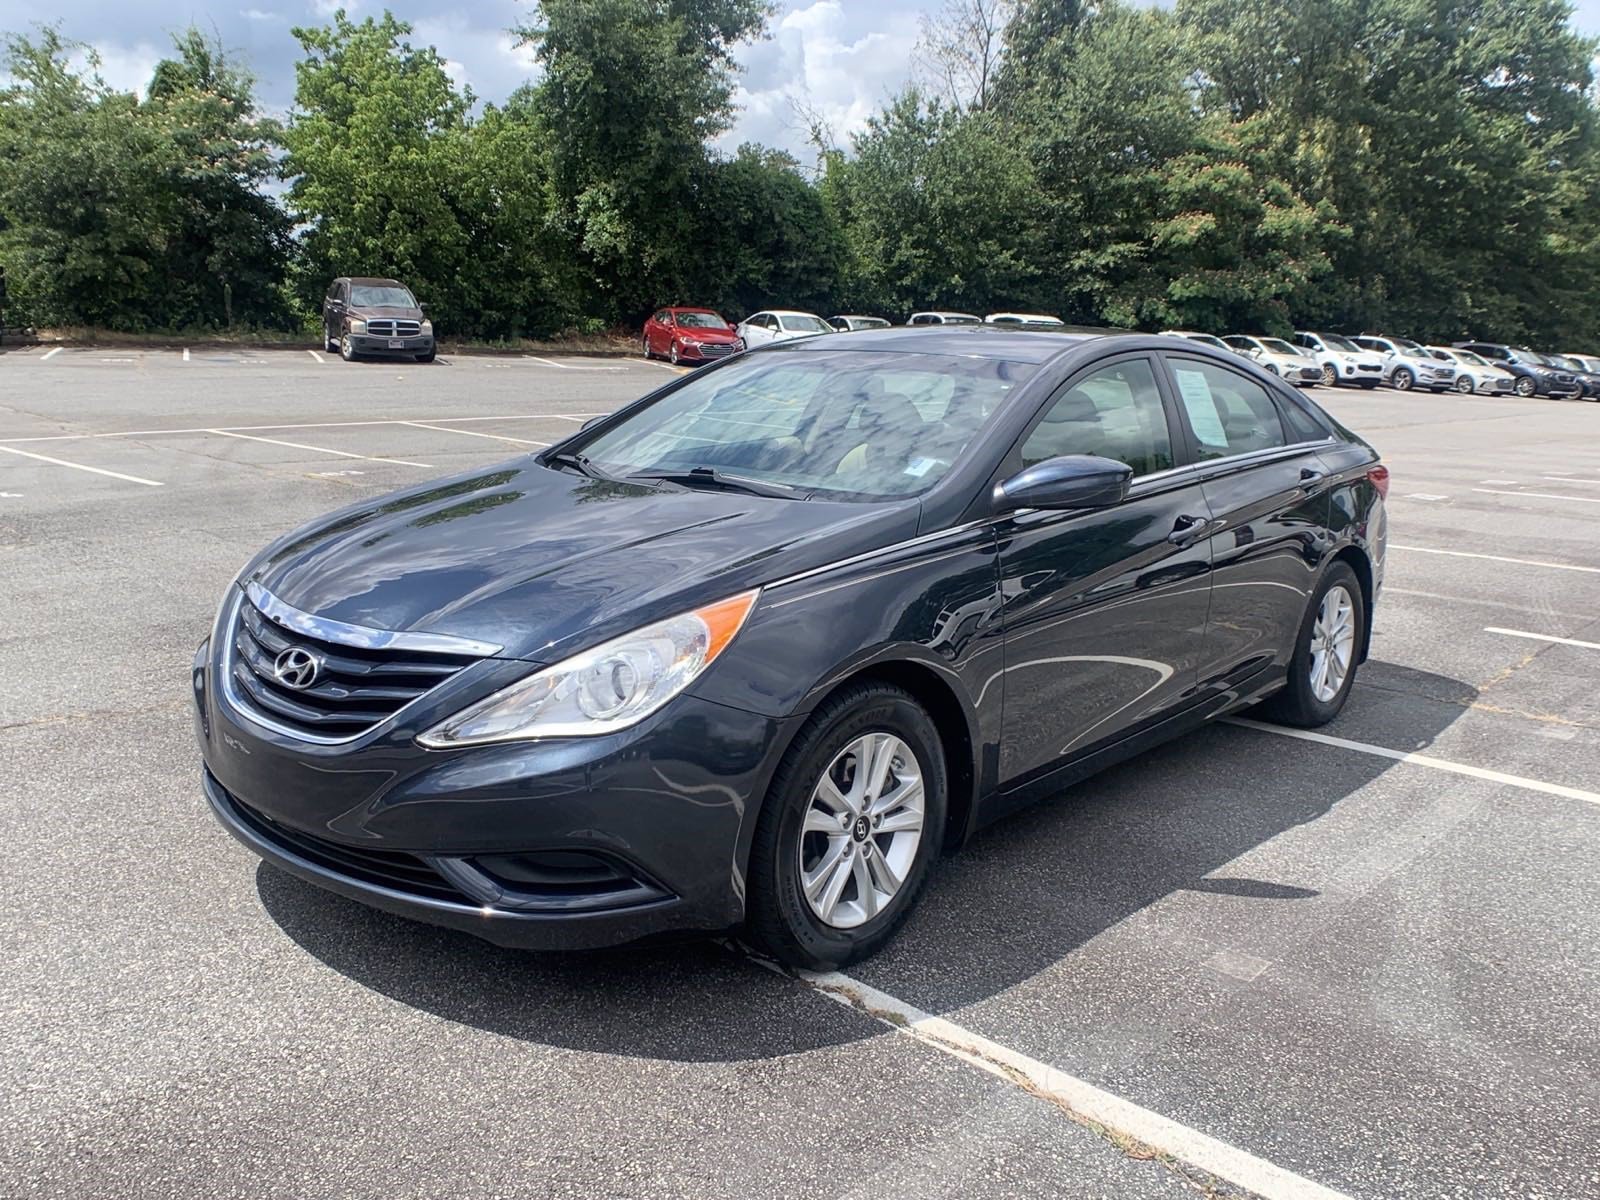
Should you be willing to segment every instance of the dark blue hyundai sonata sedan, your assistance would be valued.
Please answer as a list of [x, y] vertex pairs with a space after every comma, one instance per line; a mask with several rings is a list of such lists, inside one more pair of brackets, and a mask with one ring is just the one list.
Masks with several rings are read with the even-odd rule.
[[1198, 724], [1253, 704], [1291, 725], [1317, 726], [1341, 710], [1365, 653], [1384, 564], [1386, 471], [1371, 448], [1281, 381], [1237, 357], [1176, 339], [955, 328], [864, 332], [773, 345], [675, 381], [541, 453], [353, 506], [285, 536], [251, 561], [228, 591], [192, 671], [206, 796], [222, 824], [265, 859], [309, 881], [375, 906], [517, 947], [574, 948], [737, 928], [781, 961], [815, 967], [843, 965], [881, 947], [919, 896], [934, 862], [985, 823]]

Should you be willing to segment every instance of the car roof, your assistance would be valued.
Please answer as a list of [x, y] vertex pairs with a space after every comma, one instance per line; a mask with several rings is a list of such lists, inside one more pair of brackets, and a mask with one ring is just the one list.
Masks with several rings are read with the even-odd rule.
[[409, 289], [406, 285], [396, 279], [385, 277], [348, 277], [348, 281], [353, 285], [368, 286], [391, 286]]
[[[787, 352], [807, 352], [841, 350], [979, 357], [1035, 364], [1044, 363], [1088, 341], [1126, 333], [1126, 331], [1069, 327], [1069, 331], [1020, 328], [980, 324], [951, 326], [894, 326], [780, 343]], [[1138, 335], [1141, 341], [1156, 344], [1155, 335]]]
[[1066, 324], [1060, 318], [1053, 315], [1007, 311], [989, 313], [984, 319], [989, 322], [993, 322], [1003, 319], [1012, 319], [1025, 322], [1055, 324]]
[[815, 317], [815, 313], [802, 310], [772, 309], [759, 310], [770, 315], [785, 316], [789, 315]]
[[667, 306], [661, 311], [666, 311], [676, 313], [684, 312], [705, 313], [712, 315], [720, 315], [714, 310], [709, 308], [696, 306]]
[[975, 314], [953, 310], [919, 310], [912, 313], [912, 316], [952, 316], [968, 318], [975, 320], [982, 320]]

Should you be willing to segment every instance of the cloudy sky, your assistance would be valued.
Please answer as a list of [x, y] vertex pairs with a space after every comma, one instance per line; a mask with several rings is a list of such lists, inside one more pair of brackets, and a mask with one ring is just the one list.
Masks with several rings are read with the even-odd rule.
[[[808, 159], [792, 100], [803, 99], [824, 115], [840, 138], [857, 129], [910, 74], [910, 55], [918, 33], [918, 15], [938, 0], [783, 0], [768, 40], [742, 49], [741, 115], [727, 145], [750, 139], [787, 148]], [[116, 86], [142, 91], [156, 61], [168, 50], [170, 33], [192, 22], [217, 34], [252, 65], [265, 106], [283, 111], [291, 100], [298, 47], [289, 30], [295, 26], [323, 22], [339, 4], [336, 0], [119, 0], [56, 0], [47, 8], [32, 0], [0, 0], [0, 31], [25, 31], [48, 11], [67, 37], [94, 45], [102, 59], [102, 75]], [[467, 0], [448, 5], [407, 0], [389, 0], [387, 7], [414, 26], [413, 42], [437, 46], [459, 83], [467, 83], [482, 100], [500, 100], [530, 75], [533, 59], [504, 31], [529, 17], [530, 5], [519, 0]], [[1586, 32], [1600, 33], [1600, 0], [1577, 0], [1576, 24]], [[344, 0], [343, 6], [356, 17], [382, 11], [384, 0]]]

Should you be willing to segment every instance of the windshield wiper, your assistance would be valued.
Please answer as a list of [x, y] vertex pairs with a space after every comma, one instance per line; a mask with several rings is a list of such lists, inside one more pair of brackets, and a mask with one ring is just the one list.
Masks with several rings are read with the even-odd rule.
[[739, 491], [754, 495], [790, 499], [803, 499], [811, 495], [809, 491], [786, 485], [768, 482], [727, 474], [710, 467], [702, 466], [683, 470], [666, 470], [632, 473], [625, 478], [634, 481], [660, 481], [691, 487], [710, 485], [732, 491]]
[[597, 467], [588, 457], [577, 451], [555, 451], [544, 456], [542, 462], [547, 465], [567, 466], [586, 476], [598, 479], [611, 480], [615, 478]]

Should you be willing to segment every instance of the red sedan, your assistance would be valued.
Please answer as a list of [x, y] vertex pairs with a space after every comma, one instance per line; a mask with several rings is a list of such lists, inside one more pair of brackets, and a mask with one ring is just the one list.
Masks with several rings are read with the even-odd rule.
[[666, 356], [672, 362], [697, 364], [726, 357], [744, 349], [744, 343], [735, 330], [715, 312], [704, 308], [670, 307], [656, 311], [644, 324], [642, 347], [646, 358]]

